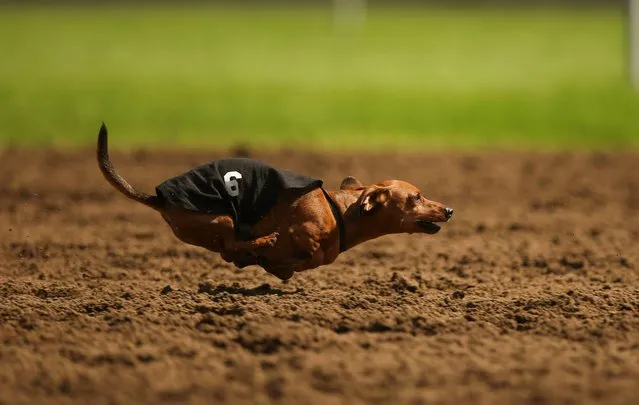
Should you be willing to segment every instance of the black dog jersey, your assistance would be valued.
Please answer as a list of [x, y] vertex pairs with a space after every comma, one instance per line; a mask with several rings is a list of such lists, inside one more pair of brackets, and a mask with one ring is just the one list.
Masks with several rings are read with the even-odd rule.
[[233, 217], [236, 230], [242, 238], [249, 238], [247, 226], [252, 226], [265, 216], [277, 202], [280, 191], [287, 189], [302, 189], [310, 191], [323, 185], [322, 181], [285, 170], [277, 169], [260, 161], [244, 158], [223, 158], [197, 167], [187, 172], [167, 180], [156, 187], [156, 195], [166, 203], [186, 210], [212, 214], [225, 214]]

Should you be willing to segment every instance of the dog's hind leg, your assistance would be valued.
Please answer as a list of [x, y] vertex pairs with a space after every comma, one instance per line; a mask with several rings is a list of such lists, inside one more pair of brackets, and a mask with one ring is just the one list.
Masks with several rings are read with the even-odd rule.
[[244, 252], [248, 253], [265, 248], [273, 247], [277, 241], [278, 233], [274, 232], [270, 234], [256, 238], [247, 240], [241, 240], [237, 238], [233, 219], [225, 215], [212, 216], [208, 215], [192, 215], [181, 213], [174, 214], [164, 213], [163, 216], [166, 221], [171, 227], [176, 237], [186, 243], [197, 246], [216, 252], [226, 251], [228, 256], [232, 257], [236, 253]]
[[236, 233], [232, 218], [225, 216], [220, 216], [215, 218], [211, 221], [211, 225], [214, 225], [212, 231], [214, 231], [222, 236], [223, 250], [227, 251], [230, 253], [237, 251], [254, 251], [260, 249], [273, 247], [277, 243], [277, 239], [279, 235], [277, 232], [273, 232], [267, 235], [247, 240], [237, 240]]

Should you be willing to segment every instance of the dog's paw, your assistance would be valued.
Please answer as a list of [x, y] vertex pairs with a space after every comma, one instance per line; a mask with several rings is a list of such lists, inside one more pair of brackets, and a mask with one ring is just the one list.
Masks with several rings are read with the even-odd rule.
[[278, 265], [274, 266], [268, 266], [264, 268], [268, 273], [273, 275], [278, 278], [282, 281], [286, 281], [292, 277], [294, 273], [293, 269], [287, 266], [283, 265]]
[[279, 236], [279, 232], [274, 232], [270, 234], [260, 239], [262, 239], [261, 247], [266, 248], [270, 248], [275, 246], [277, 242]]

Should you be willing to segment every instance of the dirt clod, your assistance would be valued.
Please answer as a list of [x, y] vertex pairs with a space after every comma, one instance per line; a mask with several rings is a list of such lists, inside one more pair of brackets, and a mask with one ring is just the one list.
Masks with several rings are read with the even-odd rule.
[[170, 285], [166, 285], [161, 291], [160, 293], [161, 295], [165, 295], [173, 291], [173, 289]]

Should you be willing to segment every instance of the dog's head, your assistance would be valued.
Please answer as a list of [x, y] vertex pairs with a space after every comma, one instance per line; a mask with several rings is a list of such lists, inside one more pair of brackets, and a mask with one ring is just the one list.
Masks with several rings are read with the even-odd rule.
[[340, 189], [345, 190], [355, 190], [361, 193], [356, 203], [356, 207], [362, 217], [367, 217], [378, 225], [384, 233], [420, 233], [435, 234], [441, 229], [437, 222], [447, 222], [452, 218], [453, 209], [426, 198], [417, 187], [407, 182], [396, 180], [383, 181], [374, 185], [366, 186], [353, 177], [349, 176], [343, 180]]

